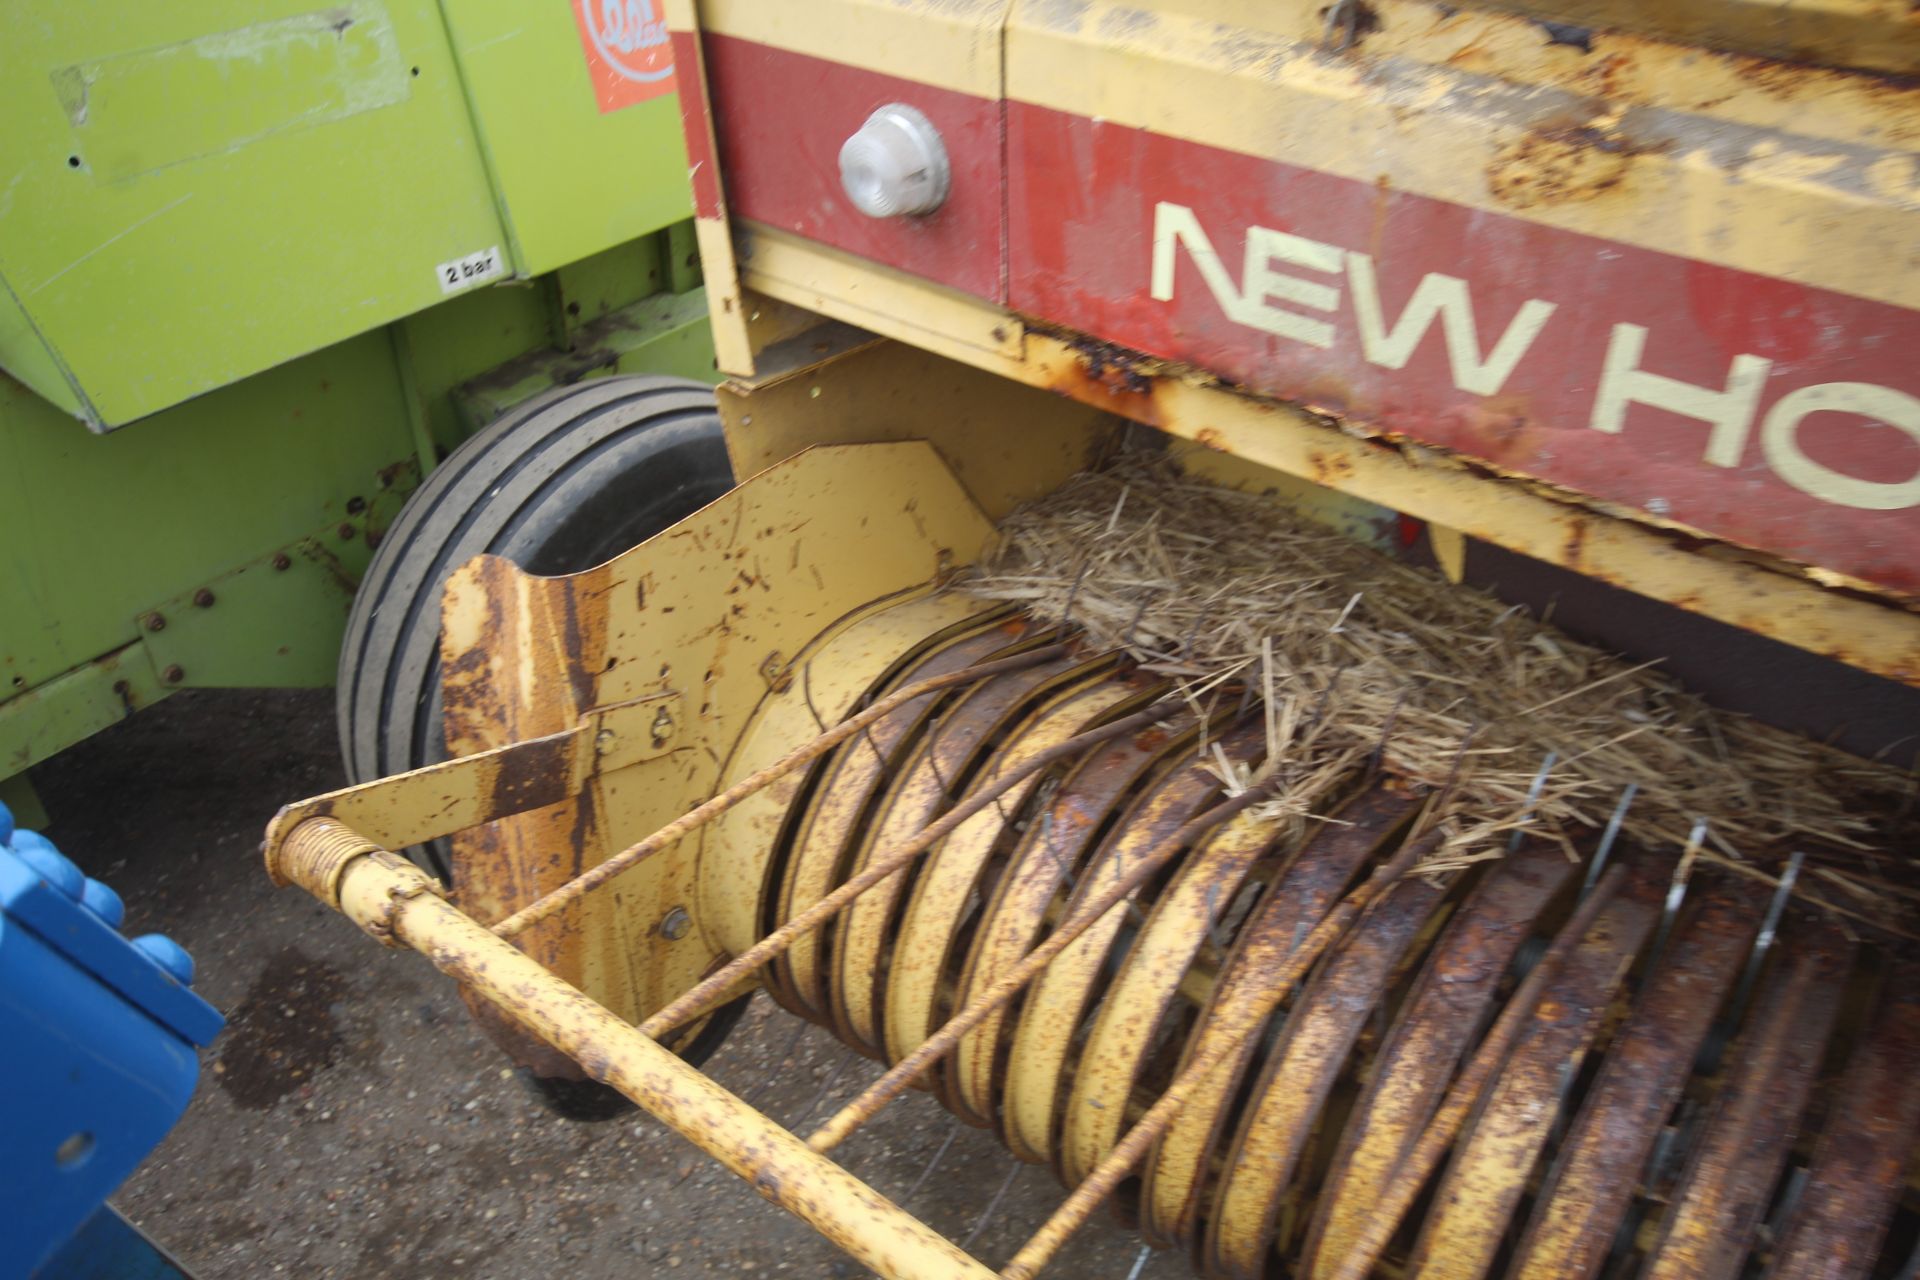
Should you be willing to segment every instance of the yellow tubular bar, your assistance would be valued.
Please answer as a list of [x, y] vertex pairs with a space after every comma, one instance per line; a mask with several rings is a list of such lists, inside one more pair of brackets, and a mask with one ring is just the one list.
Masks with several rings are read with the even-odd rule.
[[368, 842], [332, 818], [306, 820], [268, 853], [269, 870], [279, 882], [293, 882], [338, 909], [378, 939], [418, 951], [442, 971], [504, 1011], [513, 1021], [580, 1063], [590, 1076], [615, 1088], [744, 1179], [764, 1197], [801, 1218], [866, 1266], [893, 1280], [992, 1280], [992, 1271], [759, 1112], [445, 901], [436, 882], [405, 860]]

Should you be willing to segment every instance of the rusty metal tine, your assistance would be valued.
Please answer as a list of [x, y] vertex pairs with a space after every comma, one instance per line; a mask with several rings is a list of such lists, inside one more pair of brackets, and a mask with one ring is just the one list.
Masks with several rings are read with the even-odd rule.
[[1370, 755], [1369, 774], [1377, 773], [1383, 764], [1386, 747], [1389, 741], [1398, 716], [1410, 691], [1403, 688], [1390, 708], [1383, 724], [1381, 734]]
[[1546, 782], [1557, 760], [1557, 752], [1550, 750], [1546, 755], [1538, 772], [1530, 784], [1520, 824], [1512, 834], [1506, 850], [1510, 853], [1518, 851], [1525, 835], [1525, 827], [1530, 823]]
[[1041, 798], [1040, 820], [1042, 825], [1041, 845], [1058, 872], [1063, 886], [1070, 890], [1073, 883], [1071, 871], [1062, 858], [1054, 843], [1054, 821], [1051, 807], [1053, 795], [1049, 794]]
[[1197, 836], [1257, 802], [1268, 789], [1264, 783], [1227, 800], [1183, 825], [1165, 840], [1139, 858], [1125, 875], [1068, 918], [1013, 968], [961, 1010], [807, 1139], [815, 1152], [829, 1152], [894, 1097], [905, 1090], [923, 1070], [957, 1046], [966, 1033], [1018, 993], [1084, 931], [1141, 886], [1156, 871]]
[[1143, 1273], [1152, 1253], [1152, 1246], [1142, 1246], [1125, 1280], [1136, 1280]]
[[1749, 998], [1761, 966], [1776, 937], [1779, 924], [1805, 860], [1805, 852], [1796, 850], [1792, 853], [1769, 905], [1732, 1003], [1735, 1020]]
[[640, 1030], [655, 1039], [674, 1029], [716, 992], [722, 991], [791, 947], [795, 941], [839, 912], [866, 891], [905, 868], [915, 858], [1030, 775], [1051, 766], [1088, 747], [1148, 726], [1163, 714], [1156, 706], [1068, 738], [993, 780], [908, 841], [874, 859], [860, 872], [644, 1021]]
[[826, 1075], [819, 1089], [805, 1110], [786, 1127], [791, 1131], [795, 1131], [808, 1120], [846, 1070], [856, 1059], [856, 1055], [849, 1051], [843, 1051], [839, 1059]]
[[784, 1061], [793, 1055], [804, 1033], [811, 1024], [803, 1019], [795, 1019], [796, 1025], [785, 1049], [771, 1060], [762, 1078], [748, 1094], [742, 1099], [752, 1105], [762, 1095], [776, 1077]]
[[1015, 1160], [1002, 1183], [989, 1202], [978, 1216], [964, 1238], [957, 1242], [958, 1246], [964, 1250], [968, 1249], [990, 1220], [1021, 1171], [1027, 1167], [1024, 1163]]
[[1206, 933], [1210, 942], [1224, 952], [1232, 939], [1223, 936], [1224, 932], [1221, 926], [1222, 908], [1219, 901], [1218, 884], [1209, 882], [1204, 889], [1204, 899], [1206, 914]]
[[1409, 841], [1425, 833], [1431, 819], [1450, 796], [1458, 779], [1465, 756], [1482, 726], [1479, 720], [1471, 722], [1450, 763], [1448, 775], [1440, 789], [1435, 793], [1423, 813], [1416, 821], [1415, 829], [1408, 836]]
[[901, 1203], [909, 1202], [930, 1177], [942, 1161], [961, 1130], [961, 1122], [955, 1120], [949, 1127], [945, 1137], [914, 1182], [901, 1198]]
[[586, 872], [490, 926], [496, 937], [511, 938], [559, 911], [646, 858], [670, 846], [776, 780], [825, 754], [838, 744], [913, 699], [933, 691], [1036, 665], [1065, 653], [1064, 646], [1050, 645], [994, 662], [980, 664], [919, 681], [884, 698], [793, 750], [781, 759], [747, 777], [644, 839], [613, 855]]
[[[811, 661], [802, 665], [800, 685], [803, 699], [811, 717], [821, 733], [829, 728], [814, 701], [811, 691]], [[874, 740], [871, 725], [862, 726], [860, 734], [875, 758], [877, 764], [884, 770], [886, 763], [886, 758]]]
[[1703, 1051], [1699, 1069], [1703, 1074], [1712, 1075], [1717, 1069], [1720, 1057], [1742, 1020], [1767, 955], [1775, 940], [1781, 919], [1805, 860], [1805, 852], [1796, 850], [1790, 857], [1769, 904], [1746, 964], [1729, 1001], [1717, 1032]]
[[1804, 1165], [1796, 1165], [1789, 1171], [1786, 1187], [1779, 1197], [1773, 1213], [1761, 1228], [1764, 1237], [1777, 1247], [1784, 1227], [1790, 1223], [1799, 1201], [1805, 1191], [1809, 1176], [1809, 1168]]
[[1630, 783], [1624, 790], [1609, 819], [1595, 853], [1590, 862], [1579, 896], [1582, 901], [1591, 893], [1601, 874], [1621, 830], [1624, 819], [1638, 790], [1639, 783]]
[[1056, 634], [1063, 643], [1070, 625], [1071, 614], [1082, 584], [1091, 566], [1091, 553], [1082, 556], [1081, 564], [1071, 584], [1063, 606]]
[[1556, 1084], [1554, 1112], [1550, 1123], [1548, 1148], [1557, 1147], [1562, 1141], [1570, 1118], [1565, 1103], [1573, 1084], [1576, 1072], [1574, 1063], [1570, 1060], [1561, 1064]]
[[1371, 1272], [1407, 1212], [1453, 1142], [1479, 1097], [1532, 1017], [1546, 982], [1559, 970], [1623, 882], [1624, 870], [1617, 866], [1608, 870], [1571, 916], [1544, 955], [1518, 987], [1410, 1152], [1405, 1156], [1375, 1198], [1374, 1208], [1354, 1243], [1339, 1261], [1329, 1280], [1360, 1280]]
[[[1183, 1110], [1189, 1094], [1240, 1048], [1230, 1037], [1220, 1037], [1184, 1067], [1166, 1090], [1048, 1219], [1000, 1274], [1003, 1280], [1032, 1280], [1144, 1156]], [[1408, 839], [1393, 856], [1322, 916], [1303, 945], [1295, 948], [1250, 1008], [1251, 1025], [1259, 1025], [1279, 1007], [1317, 959], [1334, 943], [1369, 904], [1416, 865], [1425, 845]]]
[[1643, 972], [1650, 977], [1654, 973], [1671, 938], [1674, 922], [1686, 895], [1695, 858], [1710, 825], [1705, 819], [1698, 819], [1692, 828], [1684, 851], [1674, 870], [1652, 946]]

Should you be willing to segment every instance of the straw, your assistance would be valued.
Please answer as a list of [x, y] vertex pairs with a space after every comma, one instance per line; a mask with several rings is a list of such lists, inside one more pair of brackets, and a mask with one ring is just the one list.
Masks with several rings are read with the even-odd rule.
[[[1229, 682], [1264, 702], [1268, 752], [1258, 773], [1217, 763], [1224, 784], [1236, 791], [1284, 770], [1306, 781], [1324, 759], [1379, 751], [1381, 767], [1429, 789], [1447, 788], [1427, 822], [1441, 837], [1423, 872], [1451, 869], [1500, 855], [1515, 832], [1572, 849], [1576, 834], [1605, 825], [1626, 785], [1638, 796], [1622, 819], [1624, 834], [1646, 848], [1685, 849], [1697, 820], [1707, 820], [1721, 859], [1777, 873], [1792, 848], [1805, 848], [1825, 879], [1897, 867], [1900, 881], [1915, 881], [1916, 820], [1907, 810], [1913, 773], [1872, 762], [1709, 706], [1650, 663], [1633, 664], [1566, 635], [1514, 606], [1389, 557], [1263, 497], [1185, 476], [1163, 453], [1131, 453], [1010, 514], [994, 549], [960, 584], [973, 595], [1019, 604], [1044, 623], [1058, 623], [1067, 609], [1092, 646], [1126, 650], [1143, 668], [1181, 681], [1196, 709], [1207, 691]], [[1909, 894], [1871, 890], [1807, 899], [1910, 929], [1920, 912]], [[1277, 815], [1302, 816], [1289, 786], [1264, 806]], [[1537, 777], [1549, 752], [1558, 760], [1543, 785]]]

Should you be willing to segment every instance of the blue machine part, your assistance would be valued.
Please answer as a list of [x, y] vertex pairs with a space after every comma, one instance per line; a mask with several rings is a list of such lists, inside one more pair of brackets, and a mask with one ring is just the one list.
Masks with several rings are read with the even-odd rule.
[[0, 805], [0, 1206], [0, 1280], [30, 1276], [82, 1225], [171, 1129], [187, 1106], [198, 1079], [197, 1047], [207, 1045], [225, 1024], [221, 1014], [189, 989], [193, 961], [181, 947], [158, 934], [130, 940], [118, 932], [125, 908], [111, 888], [87, 878], [39, 833], [14, 829], [11, 815]]

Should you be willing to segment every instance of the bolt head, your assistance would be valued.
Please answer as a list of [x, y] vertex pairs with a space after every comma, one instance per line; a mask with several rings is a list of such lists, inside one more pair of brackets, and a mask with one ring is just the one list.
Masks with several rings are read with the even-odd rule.
[[351, 523], [343, 522], [337, 527], [337, 535], [343, 541], [352, 540], [355, 535], [355, 528]]
[[165, 629], [166, 621], [163, 615], [157, 612], [152, 612], [145, 616], [142, 623], [148, 632], [158, 632]]
[[275, 571], [285, 571], [290, 568], [291, 563], [290, 558], [286, 553], [276, 553], [271, 562]]
[[178, 684], [184, 680], [184, 669], [178, 664], [171, 664], [162, 671], [162, 680], [169, 685]]
[[691, 918], [683, 907], [675, 907], [669, 911], [662, 921], [660, 927], [662, 935], [670, 941], [677, 941], [686, 937], [691, 930]]
[[209, 588], [203, 587], [195, 592], [192, 599], [195, 606], [202, 608], [211, 607], [215, 602], [216, 596]]

